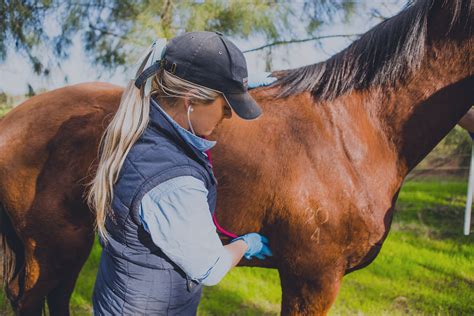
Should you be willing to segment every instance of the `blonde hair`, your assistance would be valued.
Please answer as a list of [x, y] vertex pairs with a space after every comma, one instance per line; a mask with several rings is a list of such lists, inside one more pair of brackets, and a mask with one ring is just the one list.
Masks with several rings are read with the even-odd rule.
[[[97, 171], [92, 181], [86, 184], [89, 189], [87, 196], [87, 203], [91, 210], [95, 210], [96, 214], [95, 228], [105, 244], [109, 240], [109, 235], [105, 227], [106, 216], [111, 214], [111, 202], [113, 198], [113, 186], [118, 178], [119, 172], [128, 153], [133, 145], [141, 135], [147, 126], [149, 121], [150, 96], [155, 95], [172, 98], [167, 105], [175, 105], [179, 98], [187, 97], [191, 102], [198, 101], [204, 103], [210, 103], [220, 96], [220, 92], [182, 79], [161, 68], [159, 72], [152, 77], [152, 86], [150, 94], [144, 96], [144, 86], [139, 89], [134, 85], [134, 79], [130, 80], [122, 94], [120, 104], [117, 111], [101, 137], [98, 150], [99, 160]], [[152, 51], [149, 49], [139, 60], [140, 66], [136, 74], [135, 78], [142, 72]]]

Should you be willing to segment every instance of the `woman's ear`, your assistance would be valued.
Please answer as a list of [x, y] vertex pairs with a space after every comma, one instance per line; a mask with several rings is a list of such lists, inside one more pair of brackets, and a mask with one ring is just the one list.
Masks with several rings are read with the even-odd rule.
[[183, 101], [184, 109], [187, 111], [190, 106], [192, 105], [192, 102], [190, 101], [190, 97], [187, 96], [183, 98]]

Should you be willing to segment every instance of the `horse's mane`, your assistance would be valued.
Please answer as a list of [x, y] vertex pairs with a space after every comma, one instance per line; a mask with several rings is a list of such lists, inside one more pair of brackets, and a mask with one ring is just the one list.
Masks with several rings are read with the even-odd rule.
[[[288, 70], [276, 71], [271, 74], [279, 79], [271, 86], [280, 86], [279, 97], [283, 97], [302, 92], [308, 91], [319, 100], [329, 100], [341, 95], [346, 92], [354, 89], [359, 90], [367, 88], [372, 85], [391, 86], [407, 77], [409, 73], [419, 67], [425, 53], [425, 44], [427, 37], [428, 16], [437, 0], [420, 0], [406, 6], [399, 14], [382, 22], [367, 32], [345, 49], [323, 62]], [[453, 0], [442, 0], [443, 9], [449, 10], [451, 17], [450, 28], [456, 23], [472, 23], [473, 1]], [[467, 21], [460, 21], [461, 10], [468, 10], [469, 16]]]

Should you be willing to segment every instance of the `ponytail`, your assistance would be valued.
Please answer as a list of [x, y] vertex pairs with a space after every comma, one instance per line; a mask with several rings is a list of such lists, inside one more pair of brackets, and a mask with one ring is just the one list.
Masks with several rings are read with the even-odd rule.
[[[107, 215], [110, 211], [110, 205], [113, 198], [113, 186], [117, 179], [118, 175], [126, 156], [134, 143], [138, 139], [145, 129], [148, 123], [149, 117], [149, 108], [150, 94], [144, 95], [143, 88], [138, 89], [135, 85], [135, 80], [131, 79], [127, 85], [122, 95], [119, 107], [116, 113], [106, 129], [100, 140], [99, 151], [100, 159], [95, 177], [88, 185], [90, 189], [87, 195], [87, 202], [90, 208], [96, 212], [96, 230], [105, 243], [108, 241], [109, 236], [105, 228], [105, 220]], [[137, 77], [143, 70], [153, 50], [153, 44], [139, 60], [140, 66], [136, 74]]]

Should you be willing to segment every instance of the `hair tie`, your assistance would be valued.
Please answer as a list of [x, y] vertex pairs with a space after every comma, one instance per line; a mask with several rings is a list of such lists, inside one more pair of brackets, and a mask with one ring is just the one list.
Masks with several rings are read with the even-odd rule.
[[141, 73], [135, 80], [135, 86], [139, 89], [145, 83], [144, 92], [145, 97], [150, 93], [151, 89], [151, 77], [159, 71], [161, 64], [161, 60], [164, 55], [167, 41], [165, 38], [161, 38], [155, 40], [150, 48], [152, 50], [147, 59], [144, 69]]

